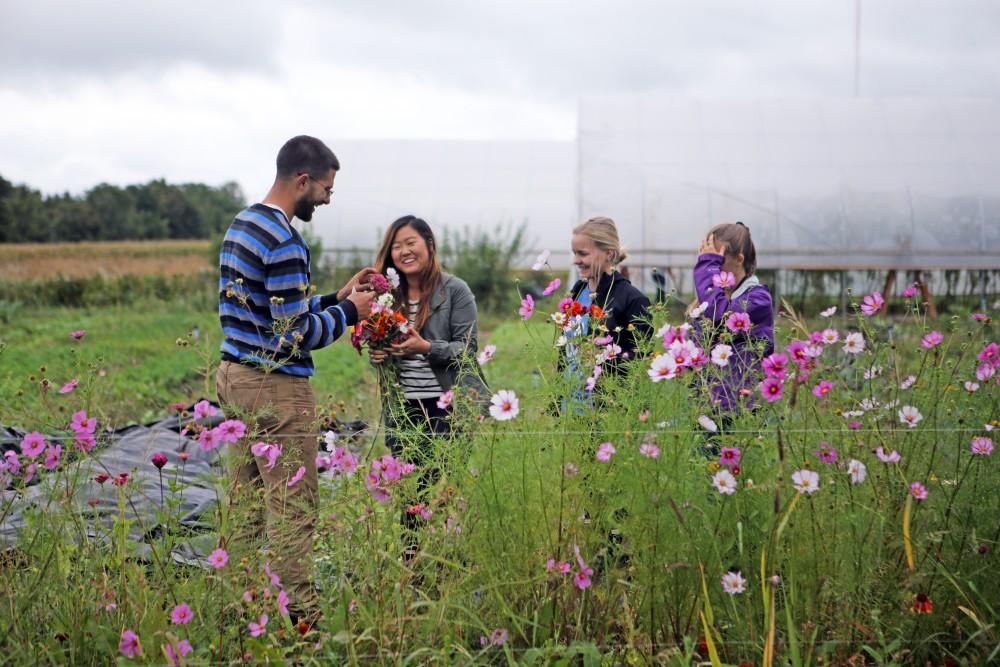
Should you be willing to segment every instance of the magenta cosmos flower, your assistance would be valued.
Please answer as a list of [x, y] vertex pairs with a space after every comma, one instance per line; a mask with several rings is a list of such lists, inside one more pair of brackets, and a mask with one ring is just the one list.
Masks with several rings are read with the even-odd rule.
[[763, 397], [769, 402], [774, 402], [778, 400], [782, 397], [783, 389], [783, 385], [779, 379], [772, 377], [767, 377], [759, 384], [759, 389]]
[[873, 293], [864, 297], [861, 307], [862, 313], [866, 316], [871, 316], [875, 315], [881, 310], [885, 303], [884, 299], [880, 292], [874, 291]]
[[543, 291], [543, 296], [548, 296], [555, 292], [561, 285], [561, 281], [559, 278], [555, 278], [549, 283]]
[[741, 459], [741, 451], [739, 448], [731, 447], [722, 447], [719, 464], [723, 466], [729, 467], [738, 465]]
[[59, 391], [60, 394], [67, 394], [73, 391], [77, 387], [79, 383], [79, 379], [74, 378], [62, 385]]
[[752, 327], [752, 323], [748, 314], [744, 312], [740, 312], [738, 313], [731, 313], [727, 319], [725, 324], [728, 329], [736, 333], [743, 332], [745, 333], [750, 331]]
[[522, 300], [518, 311], [522, 320], [528, 320], [534, 314], [534, 299], [530, 294], [526, 294]]
[[178, 625], [185, 624], [191, 621], [193, 617], [192, 611], [187, 603], [181, 603], [174, 607], [171, 613], [171, 620], [173, 624]]
[[821, 380], [818, 384], [813, 387], [812, 392], [813, 395], [819, 398], [824, 398], [832, 391], [833, 387], [832, 382], [825, 380]]
[[24, 456], [33, 459], [43, 452], [47, 444], [44, 435], [38, 432], [29, 432], [23, 438], [20, 444], [21, 452]]
[[939, 331], [934, 330], [922, 337], [921, 344], [924, 348], [929, 349], [933, 348], [939, 345], [943, 342], [943, 334]]
[[226, 550], [221, 548], [217, 548], [211, 552], [208, 559], [209, 563], [215, 568], [223, 568], [228, 562], [229, 556]]
[[774, 353], [762, 359], [762, 367], [766, 376], [780, 379], [784, 379], [787, 374], [788, 357], [782, 353]]
[[119, 645], [119, 649], [122, 654], [129, 658], [133, 658], [142, 655], [142, 650], [138, 635], [132, 629], [127, 629], [122, 632]]
[[612, 456], [616, 453], [616, 449], [613, 444], [609, 442], [605, 442], [600, 444], [597, 451], [596, 458], [598, 461], [607, 462], [611, 460]]
[[918, 500], [925, 500], [928, 496], [928, 492], [926, 488], [920, 482], [916, 482], [911, 483], [909, 487], [909, 491], [914, 498]]
[[69, 332], [69, 336], [75, 340], [81, 340], [86, 334], [86, 330], [77, 330]]
[[980, 436], [972, 437], [970, 448], [972, 454], [983, 456], [988, 456], [994, 451], [994, 444], [991, 438]]
[[838, 458], [837, 450], [826, 441], [822, 441], [818, 444], [818, 448], [815, 453], [818, 459], [825, 464], [831, 464], [836, 462]]

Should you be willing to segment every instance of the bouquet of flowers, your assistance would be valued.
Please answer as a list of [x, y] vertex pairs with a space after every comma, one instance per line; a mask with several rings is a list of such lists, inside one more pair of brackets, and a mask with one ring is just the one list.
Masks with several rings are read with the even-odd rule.
[[360, 354], [365, 346], [374, 349], [388, 349], [391, 344], [402, 342], [411, 334], [412, 326], [405, 314], [393, 308], [394, 304], [392, 289], [399, 286], [399, 278], [394, 269], [389, 268], [385, 277], [381, 274], [373, 274], [369, 279], [369, 285], [378, 295], [372, 303], [371, 314], [367, 319], [358, 322], [351, 335], [351, 342]]

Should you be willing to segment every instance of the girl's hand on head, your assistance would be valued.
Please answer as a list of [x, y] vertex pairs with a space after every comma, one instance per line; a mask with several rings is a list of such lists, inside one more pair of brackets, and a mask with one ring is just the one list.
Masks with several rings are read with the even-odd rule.
[[724, 243], [718, 242], [714, 239], [714, 234], [710, 234], [702, 241], [699, 254], [713, 253], [725, 256], [726, 247]]

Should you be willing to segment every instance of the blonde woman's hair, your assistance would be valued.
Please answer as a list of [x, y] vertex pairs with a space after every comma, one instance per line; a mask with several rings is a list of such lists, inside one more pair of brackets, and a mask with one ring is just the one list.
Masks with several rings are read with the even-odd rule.
[[591, 239], [595, 246], [602, 251], [613, 251], [611, 262], [612, 266], [618, 265], [628, 257], [628, 253], [621, 244], [616, 226], [613, 220], [607, 217], [599, 216], [590, 218], [573, 229], [573, 234], [584, 235]]

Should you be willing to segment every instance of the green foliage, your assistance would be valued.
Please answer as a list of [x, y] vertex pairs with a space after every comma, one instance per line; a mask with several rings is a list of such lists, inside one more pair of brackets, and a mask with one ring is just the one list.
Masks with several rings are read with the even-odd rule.
[[107, 184], [97, 185], [81, 197], [65, 194], [46, 196], [26, 185], [13, 185], [0, 176], [0, 243], [53, 242], [96, 240], [185, 239], [208, 238], [223, 231], [235, 213], [245, 205], [245, 199], [237, 184], [230, 182], [217, 188], [195, 183], [175, 185], [160, 179], [141, 185], [131, 185], [124, 188]]
[[457, 233], [446, 229], [441, 244], [441, 261], [446, 270], [466, 281], [475, 295], [479, 309], [485, 312], [496, 312], [507, 308], [517, 300], [509, 287], [513, 266], [523, 248], [526, 224], [511, 229], [507, 226], [498, 226], [493, 231], [471, 229], [467, 226]]

